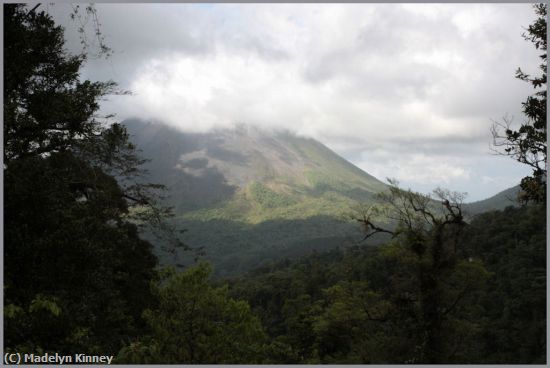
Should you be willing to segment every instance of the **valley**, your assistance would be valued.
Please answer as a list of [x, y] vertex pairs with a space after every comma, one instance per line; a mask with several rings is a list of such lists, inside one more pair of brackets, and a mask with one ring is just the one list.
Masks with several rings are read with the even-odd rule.
[[13, 4], [3, 4], [4, 61], [3, 252], [3, 351], [6, 365], [28, 357], [37, 364], [86, 356], [88, 361], [138, 365], [441, 364], [547, 364], [547, 263], [546, 4]]

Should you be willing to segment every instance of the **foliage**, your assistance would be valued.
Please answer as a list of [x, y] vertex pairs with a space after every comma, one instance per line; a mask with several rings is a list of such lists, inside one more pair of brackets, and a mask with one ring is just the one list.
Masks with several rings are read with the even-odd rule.
[[[255, 203], [288, 220], [266, 221], [253, 228], [246, 223], [237, 228], [222, 215], [212, 215], [217, 222], [201, 222], [206, 242], [215, 242], [216, 255], [228, 269], [249, 268], [264, 258], [277, 259], [240, 278], [210, 281], [211, 268], [203, 263], [180, 272], [172, 270], [157, 273], [150, 243], [139, 238], [138, 227], [165, 215], [151, 193], [160, 187], [135, 180], [142, 162], [122, 125], [103, 126], [96, 116], [99, 100], [114, 84], [81, 81], [78, 73], [86, 55], [70, 56], [63, 49], [63, 31], [44, 13], [18, 5], [5, 5], [6, 38], [4, 183], [5, 187], [4, 347], [7, 352], [118, 354], [118, 363], [274, 363], [278, 364], [333, 363], [544, 363], [546, 359], [546, 208], [540, 204], [482, 214], [466, 224], [462, 214], [462, 194], [436, 189], [436, 200], [401, 188], [394, 181], [380, 197], [382, 204], [360, 208], [357, 218], [366, 239], [378, 233], [392, 238], [379, 247], [354, 245], [308, 256], [293, 262], [286, 260], [312, 249], [332, 248], [328, 235], [341, 244], [348, 227], [328, 216], [310, 217], [308, 211], [334, 213], [336, 200], [353, 197], [339, 184], [353, 182], [352, 173], [340, 183], [331, 176], [309, 175], [318, 186], [306, 209], [265, 185], [249, 187]], [[339, 166], [329, 151], [310, 143], [301, 153]], [[529, 29], [531, 40], [544, 50], [542, 20]], [[265, 234], [286, 245], [271, 248]], [[266, 219], [253, 212], [257, 223]], [[214, 228], [224, 239], [212, 237]], [[234, 206], [232, 215], [244, 209]], [[536, 94], [534, 101], [547, 95]]]
[[226, 288], [213, 286], [207, 281], [211, 270], [206, 264], [202, 263], [181, 273], [169, 272], [155, 287], [155, 294], [158, 299], [158, 308], [144, 312], [144, 317], [153, 333], [141, 342], [134, 343], [124, 348], [119, 355], [119, 362], [138, 363], [151, 362], [168, 364], [227, 363], [256, 363], [261, 362], [262, 343], [265, 338], [260, 322], [251, 312], [246, 302], [234, 300], [228, 297]]
[[[192, 244], [194, 248], [203, 247], [204, 258], [213, 264], [215, 276], [238, 276], [272, 261], [298, 257], [310, 253], [314, 250], [321, 251], [359, 241], [362, 234], [355, 224], [327, 216], [315, 216], [302, 220], [298, 219], [290, 220], [270, 220], [255, 224], [249, 224], [238, 221], [222, 220], [198, 221], [186, 221], [182, 223], [188, 230], [182, 237], [185, 242]], [[195, 259], [188, 254], [182, 253], [178, 255], [177, 264], [188, 264]], [[174, 261], [166, 257], [163, 261], [169, 262]], [[383, 239], [374, 239], [380, 244]]]
[[280, 194], [268, 189], [262, 185], [261, 191], [255, 184], [248, 193], [237, 192], [231, 200], [219, 203], [214, 206], [193, 211], [189, 211], [180, 217], [184, 219], [209, 221], [214, 220], [237, 220], [251, 224], [256, 224], [267, 221], [276, 220], [306, 219], [316, 216], [326, 215], [338, 219], [342, 219], [351, 206], [357, 205], [356, 201], [341, 193], [329, 191], [314, 196], [304, 195], [290, 195]]
[[309, 170], [304, 172], [305, 175], [309, 183], [313, 188], [321, 193], [326, 190], [332, 190], [343, 191], [352, 189], [351, 185], [348, 184], [343, 180], [335, 175], [335, 177], [319, 171]]
[[257, 202], [262, 208], [266, 208], [268, 209], [291, 205], [294, 202], [288, 197], [271, 190], [260, 182], [252, 182], [248, 188], [249, 193], [251, 197], [251, 201]]
[[503, 210], [507, 207], [512, 206], [519, 206], [521, 203], [517, 200], [521, 191], [520, 184], [500, 192], [493, 196], [483, 200], [463, 204], [462, 207], [466, 216], [473, 216], [485, 212], [497, 210]]
[[510, 119], [505, 118], [503, 123], [495, 123], [492, 128], [495, 147], [503, 147], [503, 154], [511, 156], [518, 161], [531, 167], [533, 171], [532, 175], [522, 179], [521, 186], [523, 193], [521, 198], [525, 201], [546, 202], [547, 149], [546, 116], [547, 94], [546, 87], [547, 77], [546, 73], [547, 63], [547, 25], [546, 21], [547, 9], [547, 3], [533, 5], [538, 18], [527, 28], [527, 34], [522, 34], [525, 39], [532, 42], [537, 50], [542, 50], [540, 57], [542, 61], [540, 65], [541, 76], [532, 77], [525, 73], [519, 68], [516, 72], [516, 78], [531, 84], [536, 92], [527, 98], [522, 104], [524, 113], [527, 119], [516, 131], [512, 128]]
[[[493, 321], [488, 313], [485, 305], [489, 291], [485, 285], [493, 280], [494, 267], [484, 259], [478, 251], [472, 251], [473, 244], [470, 237], [476, 230], [461, 220], [460, 205], [461, 195], [438, 189], [435, 193], [444, 200], [438, 203], [420, 195], [394, 187], [383, 196], [389, 201], [383, 211], [395, 215], [400, 225], [392, 231], [395, 239], [379, 247], [352, 247], [342, 252], [337, 250], [304, 258], [296, 262], [283, 261], [232, 282], [232, 295], [247, 300], [261, 319], [272, 341], [266, 353], [270, 362], [282, 364], [303, 363], [421, 363], [425, 362], [458, 363], [493, 362], [488, 357], [489, 347], [480, 349]], [[522, 362], [534, 361], [534, 357], [525, 355]], [[538, 232], [544, 231], [544, 226], [540, 224], [535, 227]], [[370, 231], [379, 227], [373, 223], [369, 223]]]
[[5, 67], [4, 82], [4, 187], [6, 195], [4, 207], [6, 217], [4, 246], [5, 262], [5, 324], [5, 349], [21, 352], [51, 351], [61, 353], [113, 353], [118, 351], [122, 342], [140, 333], [142, 328], [141, 313], [152, 300], [148, 286], [154, 274], [156, 260], [152, 253], [151, 245], [138, 237], [137, 227], [128, 220], [130, 196], [140, 203], [147, 200], [147, 185], [120, 186], [114, 176], [129, 180], [137, 171], [139, 160], [124, 128], [117, 124], [107, 127], [97, 115], [101, 98], [116, 89], [114, 82], [93, 82], [81, 79], [79, 73], [87, 55], [69, 55], [64, 48], [64, 32], [38, 5], [29, 10], [22, 4], [5, 4], [4, 9], [5, 38], [4, 47]]
[[387, 321], [392, 308], [391, 303], [383, 298], [381, 294], [373, 291], [367, 280], [355, 281], [344, 280], [324, 290], [327, 305], [322, 315], [316, 319], [314, 326], [317, 350], [322, 357], [324, 363], [364, 363], [379, 362], [389, 350], [391, 341], [384, 336], [384, 331], [380, 329], [380, 324]]
[[[116, 351], [120, 341], [137, 332], [141, 312], [151, 300], [148, 287], [156, 261], [151, 252], [151, 245], [139, 239], [136, 227], [123, 220], [127, 205], [115, 180], [98, 169], [89, 166], [69, 153], [56, 153], [45, 159], [39, 157], [14, 160], [5, 171], [5, 190], [8, 195], [5, 204], [5, 266], [6, 304], [13, 304], [29, 312], [21, 318], [6, 321], [6, 346], [50, 349], [62, 352], [95, 351]], [[74, 187], [81, 179], [94, 183], [93, 190], [81, 191]], [[90, 333], [78, 342], [72, 341], [71, 336], [82, 329]], [[48, 310], [52, 312], [40, 318]]]
[[[78, 26], [77, 30], [80, 35], [80, 41], [82, 48], [82, 52], [88, 58], [92, 57], [97, 58], [103, 57], [108, 58], [112, 55], [113, 51], [105, 42], [105, 36], [102, 34], [98, 14], [94, 4], [90, 3], [83, 6], [80, 4], [71, 4], [72, 10], [70, 17]], [[89, 22], [91, 24], [92, 28], [89, 36], [88, 27]], [[95, 55], [91, 52], [93, 48], [97, 48]]]
[[434, 191], [439, 200], [440, 209], [428, 196], [400, 189], [395, 181], [390, 181], [389, 191], [380, 196], [385, 205], [380, 209], [386, 217], [397, 222], [396, 230], [388, 230], [380, 227], [371, 221], [372, 210], [362, 214], [357, 220], [365, 227], [365, 239], [377, 233], [390, 233], [395, 240], [385, 248], [387, 256], [396, 260], [393, 271], [402, 281], [395, 283], [390, 283], [391, 287], [389, 295], [393, 297], [401, 295], [406, 306], [406, 313], [416, 316], [412, 319], [414, 333], [416, 337], [416, 346], [409, 348], [406, 361], [417, 363], [438, 363], [449, 362], [452, 356], [452, 344], [465, 339], [456, 336], [459, 330], [449, 322], [453, 319], [462, 322], [453, 312], [458, 306], [466, 304], [466, 299], [482, 287], [487, 274], [482, 265], [466, 263], [460, 258], [461, 234], [465, 225], [461, 208], [463, 194], [440, 189]]
[[528, 362], [543, 364], [546, 360], [546, 218], [546, 206], [538, 205], [519, 208], [508, 208], [503, 211], [488, 212], [476, 218], [468, 229], [465, 241], [468, 246], [466, 250], [470, 257], [475, 257], [484, 262], [491, 275], [486, 293], [481, 300], [484, 312], [482, 340], [479, 349], [484, 352], [481, 362], [494, 364], [499, 363], [515, 364]]
[[[426, 254], [420, 258], [406, 237], [399, 237], [379, 247], [356, 246], [314, 254], [294, 261], [280, 261], [230, 281], [230, 290], [233, 297], [246, 300], [261, 320], [271, 342], [265, 353], [268, 362], [280, 364], [327, 363], [375, 364], [425, 362], [429, 357], [427, 353], [428, 331], [441, 340], [434, 360], [443, 363], [542, 363], [546, 360], [545, 321], [545, 261], [546, 217], [543, 207], [510, 208], [503, 211], [495, 211], [475, 218], [462, 229], [454, 262], [440, 267], [437, 274], [439, 289], [420, 286], [434, 263], [429, 255], [430, 242], [426, 243]], [[437, 292], [439, 310], [429, 318], [424, 314], [431, 309], [425, 297]], [[435, 319], [440, 324], [437, 330], [432, 324]]]
[[99, 97], [114, 91], [115, 84], [111, 82], [101, 82], [79, 81], [79, 71], [85, 60], [85, 55], [68, 55], [64, 48], [63, 28], [56, 26], [51, 18], [43, 12], [28, 11], [21, 5], [5, 5], [4, 10], [5, 29], [4, 56], [5, 73], [4, 82], [4, 162], [8, 165], [15, 159], [66, 151], [74, 146], [79, 141], [99, 134], [102, 129], [95, 113], [99, 107]]

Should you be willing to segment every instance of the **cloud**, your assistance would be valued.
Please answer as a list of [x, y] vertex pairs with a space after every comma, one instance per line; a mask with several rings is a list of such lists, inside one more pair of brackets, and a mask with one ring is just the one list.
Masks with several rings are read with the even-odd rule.
[[443, 157], [431, 156], [421, 153], [417, 153], [410, 155], [396, 155], [383, 149], [379, 149], [363, 154], [359, 165], [369, 169], [368, 170], [374, 175], [380, 178], [396, 178], [410, 184], [419, 184], [430, 185], [434, 187], [441, 185], [448, 185], [458, 180], [468, 180], [471, 174], [469, 169], [465, 167], [466, 160], [451, 156]]
[[[478, 184], [487, 188], [495, 183], [478, 175], [480, 158], [488, 155], [491, 119], [498, 119], [506, 114], [521, 116], [521, 103], [531, 92], [529, 85], [513, 78], [519, 65], [528, 72], [535, 72], [538, 64], [537, 50], [521, 37], [522, 27], [531, 23], [534, 17], [530, 4], [179, 4], [99, 4], [98, 8], [103, 32], [115, 53], [109, 61], [93, 60], [86, 65], [84, 76], [97, 79], [113, 79], [134, 92], [134, 96], [114, 98], [103, 106], [106, 112], [116, 112], [121, 119], [134, 116], [161, 121], [188, 131], [205, 131], [242, 122], [264, 128], [287, 129], [316, 138], [373, 174], [391, 172], [397, 177], [419, 185], [446, 184], [451, 180], [473, 187]], [[67, 19], [60, 4], [57, 10], [57, 19]], [[70, 46], [78, 48], [78, 37], [72, 36]]]

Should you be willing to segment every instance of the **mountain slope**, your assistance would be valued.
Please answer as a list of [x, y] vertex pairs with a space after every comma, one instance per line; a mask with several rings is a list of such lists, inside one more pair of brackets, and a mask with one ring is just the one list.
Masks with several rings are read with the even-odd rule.
[[[152, 160], [147, 165], [151, 180], [168, 186], [169, 204], [176, 208], [178, 226], [188, 229], [185, 240], [192, 246], [206, 248], [207, 257], [221, 273], [236, 273], [277, 257], [292, 256], [360, 240], [360, 230], [344, 216], [360, 203], [372, 202], [374, 194], [386, 189], [385, 184], [351, 164], [317, 141], [283, 132], [270, 133], [243, 126], [230, 130], [222, 130], [204, 134], [185, 133], [161, 124], [132, 119], [124, 122], [144, 157]], [[159, 254], [164, 262], [184, 263], [185, 254], [173, 256]]]
[[520, 186], [518, 185], [500, 192], [493, 196], [489, 198], [479, 201], [464, 204], [463, 208], [465, 212], [470, 215], [474, 215], [494, 210], [502, 210], [509, 206], [513, 206], [517, 207], [518, 203], [517, 199], [520, 191]]
[[[175, 226], [187, 229], [184, 240], [192, 247], [204, 247], [207, 260], [213, 263], [218, 275], [235, 275], [276, 259], [298, 256], [347, 244], [354, 244], [362, 239], [361, 231], [349, 216], [355, 206], [373, 203], [375, 194], [387, 189], [386, 185], [348, 162], [317, 141], [283, 132], [267, 132], [244, 126], [202, 134], [185, 133], [165, 125], [134, 119], [124, 122], [144, 157], [151, 160], [146, 167], [150, 173], [149, 181], [164, 184], [168, 189], [167, 204], [174, 207], [177, 215]], [[514, 187], [485, 200], [463, 205], [464, 213], [472, 215], [514, 204], [513, 200], [517, 195], [518, 187]], [[157, 253], [162, 263], [185, 264], [192, 260], [193, 255], [175, 250], [168, 252], [161, 251], [163, 244], [157, 244]], [[369, 244], [380, 243], [385, 237], [369, 239]], [[435, 209], [442, 207], [434, 202]], [[159, 240], [149, 239], [155, 244]]]
[[135, 120], [125, 122], [135, 142], [143, 151], [144, 156], [153, 160], [148, 167], [152, 178], [159, 180], [169, 187], [178, 212], [195, 219], [237, 219], [252, 223], [279, 218], [303, 218], [318, 214], [333, 215], [341, 209], [343, 201], [348, 204], [357, 200], [366, 201], [375, 193], [383, 191], [386, 185], [354, 166], [317, 141], [285, 133], [268, 133], [242, 126], [234, 130], [223, 130], [206, 134], [186, 134], [166, 126]]

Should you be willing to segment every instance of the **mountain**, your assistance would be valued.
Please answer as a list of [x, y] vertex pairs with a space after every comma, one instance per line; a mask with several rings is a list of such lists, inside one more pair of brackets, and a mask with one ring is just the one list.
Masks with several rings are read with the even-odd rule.
[[[185, 133], [165, 125], [133, 119], [124, 121], [135, 143], [142, 151], [142, 156], [151, 160], [146, 167], [150, 174], [148, 180], [166, 185], [168, 189], [168, 203], [176, 209], [178, 227], [187, 229], [184, 240], [192, 247], [204, 247], [207, 259], [213, 263], [219, 274], [236, 274], [274, 259], [302, 255], [312, 251], [327, 249], [361, 239], [360, 229], [346, 217], [358, 204], [372, 202], [375, 194], [385, 189], [386, 185], [347, 161], [316, 140], [297, 136], [287, 132], [267, 132], [243, 125], [231, 130], [220, 130], [209, 133]], [[162, 262], [179, 264], [189, 260], [184, 253], [166, 254], [158, 251]]]
[[[150, 174], [146, 181], [164, 184], [168, 188], [167, 205], [174, 207], [176, 213], [175, 224], [177, 228], [186, 229], [183, 240], [193, 248], [204, 248], [206, 259], [213, 263], [215, 271], [221, 276], [235, 275], [275, 260], [299, 256], [357, 242], [363, 238], [358, 225], [350, 220], [350, 214], [362, 204], [373, 203], [375, 194], [387, 189], [384, 183], [353, 165], [316, 140], [297, 136], [288, 132], [269, 132], [243, 125], [235, 128], [204, 133], [185, 133], [160, 123], [152, 123], [137, 119], [124, 120], [134, 143], [142, 150], [142, 156], [151, 160], [145, 167]], [[520, 187], [514, 187], [485, 200], [462, 205], [466, 215], [472, 215], [513, 205]], [[157, 245], [157, 254], [163, 264], [185, 265], [193, 260], [193, 255], [187, 252], [173, 250], [166, 252], [157, 239], [148, 238]], [[369, 245], [381, 242], [386, 238], [381, 237], [369, 239]], [[442, 207], [434, 202], [434, 208]]]
[[464, 212], [470, 215], [476, 215], [481, 213], [490, 211], [495, 210], [502, 210], [509, 206], [513, 206], [517, 207], [518, 203], [517, 199], [520, 191], [520, 186], [518, 185], [500, 192], [493, 196], [489, 198], [479, 201], [464, 204], [463, 207]]

